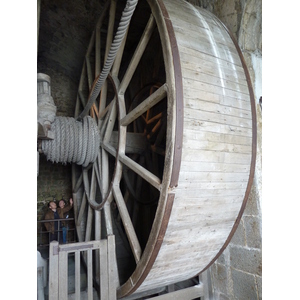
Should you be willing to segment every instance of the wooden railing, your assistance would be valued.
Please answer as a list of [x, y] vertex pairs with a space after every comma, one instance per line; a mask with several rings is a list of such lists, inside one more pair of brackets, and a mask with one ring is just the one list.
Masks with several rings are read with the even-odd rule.
[[74, 243], [62, 245], [56, 241], [50, 242], [49, 261], [49, 300], [68, 300], [68, 255], [72, 253], [75, 255], [75, 299], [80, 299], [80, 289], [81, 285], [80, 280], [80, 259], [82, 253], [86, 259], [87, 281], [87, 299], [92, 300], [94, 291], [93, 286], [93, 266], [95, 269], [95, 263], [93, 263], [93, 251], [99, 256], [99, 260], [94, 255], [95, 261], [99, 263], [100, 273], [100, 291], [97, 291], [100, 296], [100, 299], [112, 300], [116, 300], [116, 285], [115, 280], [116, 276], [115, 259], [115, 239], [114, 235], [110, 235], [105, 240]]

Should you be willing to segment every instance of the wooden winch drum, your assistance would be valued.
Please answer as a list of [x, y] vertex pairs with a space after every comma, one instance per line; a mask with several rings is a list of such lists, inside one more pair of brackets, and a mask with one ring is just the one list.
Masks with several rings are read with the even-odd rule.
[[[110, 138], [103, 136], [99, 153], [107, 152], [112, 159], [114, 171], [110, 169], [106, 192], [100, 189], [108, 198], [107, 202], [121, 215], [123, 230], [134, 253], [135, 262], [129, 266], [130, 271], [118, 290], [118, 298], [165, 286], [191, 278], [202, 272], [212, 264], [227, 246], [237, 227], [245, 207], [254, 176], [256, 153], [256, 122], [255, 103], [249, 74], [240, 49], [231, 34], [217, 17], [208, 11], [179, 0], [149, 0], [139, 2], [132, 19], [117, 71], [112, 70], [109, 85], [113, 86], [114, 99], [118, 105], [116, 123]], [[75, 213], [80, 211], [81, 199], [77, 194], [78, 188], [73, 195], [78, 204]], [[128, 150], [138, 140], [147, 146]], [[101, 100], [99, 100], [99, 111], [90, 114], [96, 119], [101, 113]], [[156, 126], [149, 124], [160, 115], [160, 124]], [[138, 194], [138, 180], [133, 180], [134, 176], [144, 182]], [[103, 13], [101, 24], [105, 23], [105, 16], [111, 15], [107, 11]], [[136, 58], [143, 44], [145, 49], [139, 59]], [[137, 241], [131, 236], [132, 228], [136, 231]], [[77, 116], [82, 101], [77, 99]], [[155, 133], [155, 128], [165, 128], [157, 130], [158, 137], [151, 139]], [[102, 209], [106, 223], [108, 210]], [[136, 248], [136, 244], [141, 243], [141, 254]], [[100, 170], [105, 162], [99, 158]], [[149, 207], [148, 203], [155, 204], [155, 210]], [[142, 152], [147, 163], [142, 164]], [[150, 201], [152, 191], [156, 201]], [[82, 230], [82, 224], [77, 224], [78, 231]], [[90, 69], [86, 61], [83, 69]], [[148, 233], [143, 233], [145, 223]], [[84, 90], [81, 84], [79, 95]], [[119, 266], [119, 273], [125, 267]], [[134, 224], [128, 227], [128, 221]], [[116, 218], [112, 212], [112, 220]], [[96, 70], [93, 77], [97, 77]]]

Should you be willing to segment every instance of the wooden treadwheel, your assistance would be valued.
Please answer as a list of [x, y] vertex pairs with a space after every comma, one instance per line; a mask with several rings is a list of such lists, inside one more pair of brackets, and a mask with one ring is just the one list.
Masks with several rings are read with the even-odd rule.
[[[187, 279], [198, 274], [216, 259], [229, 241], [243, 212], [253, 179], [256, 141], [255, 136], [256, 129], [251, 86], [243, 59], [223, 25], [211, 14], [182, 1], [158, 0], [139, 1], [132, 18], [126, 37], [119, 50], [109, 75], [89, 113], [99, 125], [101, 144], [96, 162], [84, 168], [73, 164], [72, 180], [76, 228], [79, 241], [98, 240], [114, 233], [116, 239], [117, 264], [120, 286], [117, 297], [121, 298], [134, 292], [141, 292]], [[92, 36], [85, 59], [80, 80], [76, 105], [75, 118], [83, 110], [107, 56], [121, 16], [125, 2], [107, 1]]]

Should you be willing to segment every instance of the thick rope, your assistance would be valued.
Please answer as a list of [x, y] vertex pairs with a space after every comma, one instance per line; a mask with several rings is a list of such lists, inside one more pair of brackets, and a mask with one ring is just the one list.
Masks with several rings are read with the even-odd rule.
[[64, 164], [72, 162], [81, 165], [85, 167], [96, 160], [100, 145], [100, 135], [98, 127], [94, 119], [89, 116], [83, 118], [82, 122], [77, 121], [73, 118], [61, 117], [56, 117], [52, 125], [52, 129], [54, 133], [55, 137], [53, 140], [42, 140], [42, 152], [46, 155], [47, 159], [53, 162], [59, 162]]
[[136, 7], [138, 0], [127, 0], [127, 2], [123, 12], [121, 18], [117, 31], [106, 60], [102, 70], [97, 80], [93, 86], [89, 98], [88, 102], [84, 109], [78, 117], [78, 120], [82, 119], [88, 113], [95, 101], [98, 96], [103, 85], [107, 77], [112, 66], [119, 48], [125, 35], [130, 22], [132, 16]]

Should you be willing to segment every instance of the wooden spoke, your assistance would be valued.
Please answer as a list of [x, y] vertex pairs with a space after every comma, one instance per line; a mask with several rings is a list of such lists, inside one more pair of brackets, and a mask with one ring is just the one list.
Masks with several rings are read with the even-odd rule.
[[141, 254], [142, 253], [140, 245], [133, 226], [124, 201], [123, 196], [120, 190], [119, 186], [113, 186], [113, 192], [115, 199], [116, 203], [117, 203], [123, 224], [128, 237], [131, 248], [133, 252], [136, 263], [140, 260]]
[[167, 86], [165, 83], [164, 85], [160, 87], [157, 91], [152, 94], [144, 101], [129, 113], [124, 117], [122, 118], [120, 122], [122, 126], [126, 126], [132, 122], [140, 116], [151, 108], [160, 101], [166, 97], [167, 93]]
[[149, 41], [155, 26], [155, 22], [153, 16], [151, 15], [148, 22], [143, 34], [135, 51], [132, 59], [128, 67], [125, 75], [120, 85], [120, 93], [123, 94], [127, 88], [141, 58]]
[[128, 167], [144, 179], [148, 182], [158, 190], [160, 190], [161, 186], [161, 180], [156, 176], [140, 165], [128, 157], [124, 155], [120, 154], [119, 160]]

